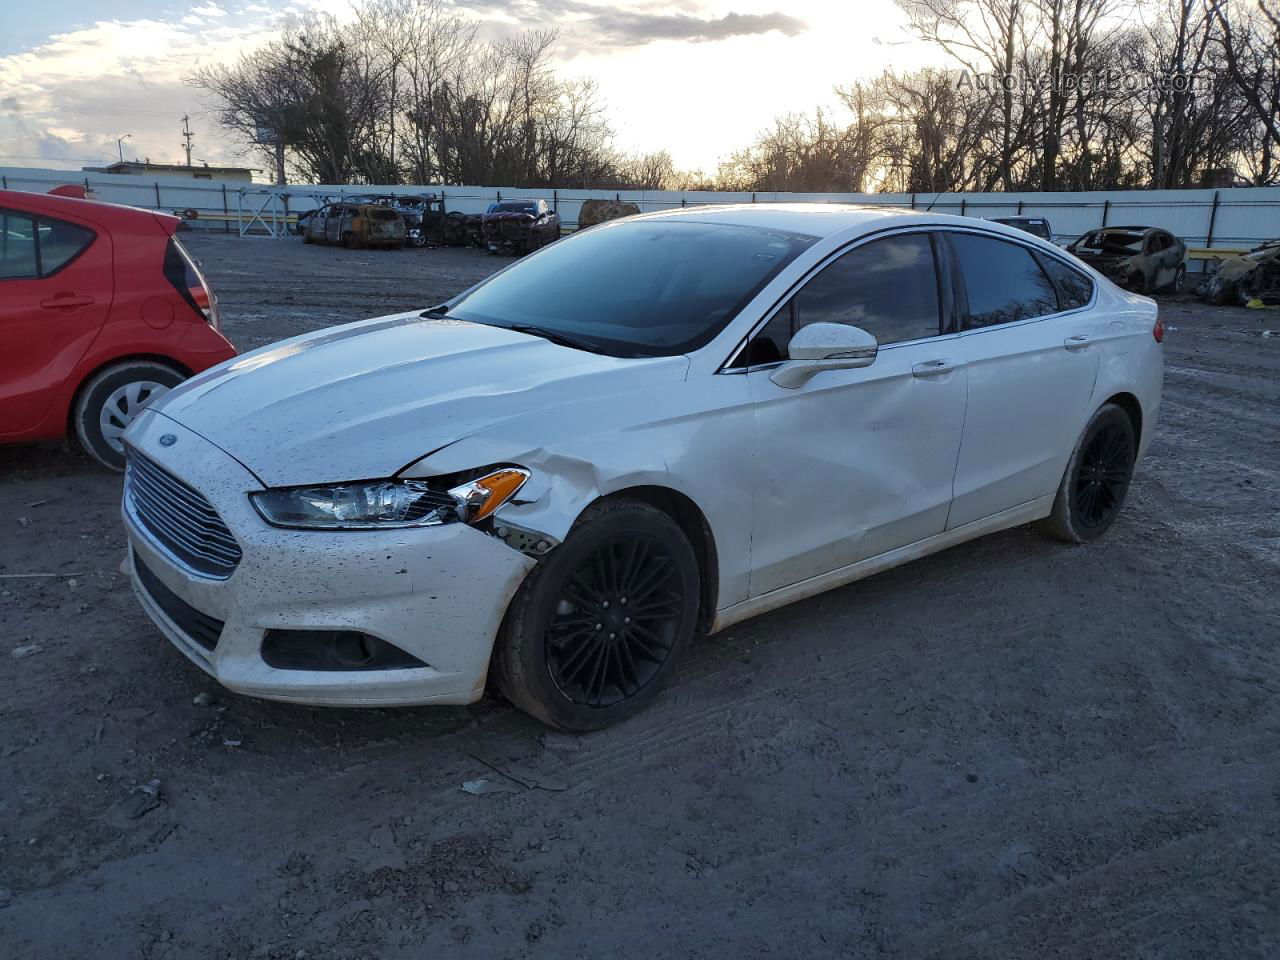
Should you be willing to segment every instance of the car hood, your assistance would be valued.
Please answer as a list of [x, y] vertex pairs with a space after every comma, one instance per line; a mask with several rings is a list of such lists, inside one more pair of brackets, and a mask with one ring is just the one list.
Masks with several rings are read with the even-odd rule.
[[152, 408], [210, 440], [244, 465], [269, 487], [389, 477], [423, 456], [460, 439], [528, 413], [585, 403], [595, 404], [661, 383], [683, 381], [689, 364], [686, 357], [620, 359], [560, 346], [533, 335], [447, 318], [423, 318], [415, 312], [331, 328], [251, 352], [189, 380], [157, 400]]

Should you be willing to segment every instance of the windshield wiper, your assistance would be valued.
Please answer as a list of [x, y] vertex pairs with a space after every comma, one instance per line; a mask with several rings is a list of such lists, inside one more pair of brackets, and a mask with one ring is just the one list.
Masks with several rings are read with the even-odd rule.
[[438, 304], [423, 311], [419, 316], [428, 317], [442, 317], [447, 315], [450, 307], [446, 304]]
[[503, 326], [508, 329], [518, 332], [540, 337], [558, 345], [584, 350], [595, 353], [602, 353], [601, 348], [598, 344], [590, 340], [576, 337], [535, 325], [527, 324], [512, 324]]

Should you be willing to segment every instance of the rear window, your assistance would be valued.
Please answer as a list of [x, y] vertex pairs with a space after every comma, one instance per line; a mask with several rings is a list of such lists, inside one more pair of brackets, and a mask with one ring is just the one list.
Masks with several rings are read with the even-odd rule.
[[1137, 254], [1142, 252], [1144, 238], [1142, 234], [1113, 231], [1096, 231], [1085, 235], [1076, 243], [1077, 248], [1087, 248], [1104, 250], [1110, 252], [1130, 254]]

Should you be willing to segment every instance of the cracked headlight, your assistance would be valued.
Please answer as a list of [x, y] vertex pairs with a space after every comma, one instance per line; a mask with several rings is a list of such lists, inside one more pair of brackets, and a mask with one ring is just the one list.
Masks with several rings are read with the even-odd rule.
[[272, 526], [299, 529], [356, 530], [429, 526], [460, 521], [475, 523], [485, 519], [517, 492], [529, 476], [528, 471], [516, 468], [503, 468], [445, 491], [438, 490], [424, 480], [382, 480], [276, 489], [250, 493], [251, 500], [260, 515]]

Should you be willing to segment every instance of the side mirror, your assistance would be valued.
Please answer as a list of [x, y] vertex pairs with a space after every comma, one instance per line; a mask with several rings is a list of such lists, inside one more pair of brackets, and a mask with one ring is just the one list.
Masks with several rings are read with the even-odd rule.
[[816, 374], [826, 370], [846, 369], [866, 367], [873, 363], [878, 353], [878, 342], [874, 336], [860, 328], [844, 324], [821, 322], [805, 326], [793, 336], [788, 346], [789, 360], [772, 373], [770, 379], [780, 387], [792, 389], [800, 387]]

